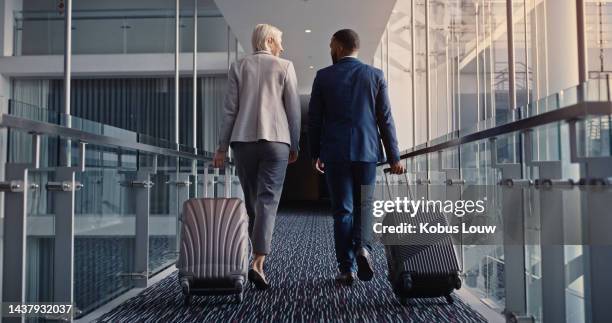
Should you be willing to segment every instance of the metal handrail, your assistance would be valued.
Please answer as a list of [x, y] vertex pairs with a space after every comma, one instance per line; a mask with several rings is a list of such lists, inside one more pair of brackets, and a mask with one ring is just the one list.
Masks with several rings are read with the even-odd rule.
[[479, 131], [459, 137], [453, 138], [443, 142], [435, 144], [422, 144], [412, 149], [403, 151], [400, 155], [400, 159], [405, 159], [434, 152], [472, 142], [487, 139], [514, 132], [527, 130], [536, 127], [560, 121], [577, 121], [583, 119], [588, 116], [603, 116], [612, 114], [612, 102], [581, 102], [576, 104], [524, 118], [491, 128]]
[[[116, 19], [120, 18], [129, 19], [173, 18], [175, 17], [175, 13], [174, 9], [107, 9], [103, 10], [91, 9], [86, 10], [73, 10], [73, 20], [93, 20]], [[15, 11], [15, 21], [64, 21], [64, 15], [60, 11], [54, 10], [25, 10], [25, 11]], [[204, 9], [198, 11], [198, 18], [216, 18], [223, 17], [218, 9]], [[180, 10], [181, 14], [187, 16], [188, 13], [192, 17], [192, 10]]]
[[28, 119], [7, 114], [2, 114], [0, 117], [0, 128], [6, 128], [19, 130], [31, 133], [53, 136], [57, 136], [75, 141], [82, 142], [90, 144], [135, 150], [142, 152], [160, 155], [205, 161], [211, 161], [213, 153], [205, 151], [196, 154], [182, 151], [145, 144], [132, 140], [119, 138], [96, 134], [55, 124]]

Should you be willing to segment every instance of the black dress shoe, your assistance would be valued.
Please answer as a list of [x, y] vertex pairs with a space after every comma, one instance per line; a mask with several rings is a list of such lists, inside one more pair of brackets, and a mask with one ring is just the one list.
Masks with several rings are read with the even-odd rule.
[[343, 285], [347, 286], [351, 286], [353, 284], [354, 280], [354, 273], [350, 272], [345, 273], [341, 272], [340, 272], [336, 275], [335, 280], [336, 282]]
[[357, 253], [357, 257], [356, 258], [358, 270], [357, 271], [357, 276], [360, 280], [365, 281], [370, 281], [373, 277], [374, 273], [373, 266], [370, 254], [368, 250], [364, 248], [360, 248]]
[[250, 269], [248, 273], [248, 278], [255, 286], [258, 290], [264, 290], [269, 288], [270, 286], [268, 282], [256, 271], [252, 269]]

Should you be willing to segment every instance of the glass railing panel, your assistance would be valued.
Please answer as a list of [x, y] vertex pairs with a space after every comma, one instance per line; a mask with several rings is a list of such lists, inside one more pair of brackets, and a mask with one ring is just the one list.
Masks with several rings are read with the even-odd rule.
[[512, 133], [510, 134], [496, 137], [492, 147], [495, 151], [496, 162], [499, 164], [507, 164], [516, 163], [521, 160], [520, 139], [520, 134], [516, 133]]
[[[175, 10], [169, 9], [123, 9], [121, 10], [73, 10], [73, 54], [128, 54], [151, 53], [174, 53]], [[59, 55], [63, 54], [64, 24], [64, 15], [62, 11], [23, 11], [15, 13], [15, 56], [28, 55]], [[199, 33], [198, 52], [221, 52], [227, 50], [226, 37], [209, 37], [212, 35], [227, 34], [227, 25], [217, 8], [208, 8], [199, 11], [198, 16]], [[181, 52], [191, 52], [193, 47], [193, 11], [180, 11], [181, 21]], [[158, 35], [154, 38], [146, 37], [151, 34]]]
[[64, 17], [62, 12], [56, 11], [48, 11], [44, 12], [36, 11], [31, 12], [15, 12], [14, 31], [14, 42], [15, 46], [13, 56], [30, 55], [58, 55], [63, 53], [64, 35]]
[[576, 146], [578, 149], [578, 157], [607, 157], [612, 156], [612, 129], [611, 125], [612, 121], [612, 116], [608, 115], [609, 116], [590, 116], [580, 121], [576, 122], [577, 134], [577, 141]]
[[487, 139], [466, 144], [460, 146], [462, 180], [465, 181], [460, 190], [457, 198], [467, 203], [466, 201], [480, 202], [485, 204], [484, 214], [470, 215], [457, 218], [461, 225], [493, 225], [497, 228], [494, 234], [474, 236], [461, 231], [461, 239], [462, 245], [461, 252], [465, 286], [491, 307], [501, 309], [505, 307], [504, 253], [501, 238], [501, 232], [503, 232], [503, 223], [500, 210], [500, 199], [495, 197], [498, 192], [495, 184], [496, 172], [491, 166], [491, 142]]
[[[235, 37], [230, 31], [230, 35], [227, 35], [228, 31], [228, 25], [218, 9], [207, 9], [199, 10], [198, 15], [198, 28], [197, 51], [201, 53], [204, 52], [224, 52], [228, 51], [227, 45], [227, 41], [228, 37], [234, 41]], [[189, 53], [193, 51], [193, 12], [185, 11], [181, 13], [181, 30], [180, 34], [181, 40], [181, 47], [180, 51]], [[231, 57], [236, 55], [235, 45], [233, 41], [229, 49]], [[211, 35], [224, 35], [224, 37], [211, 37]], [[239, 56], [241, 48], [239, 46]]]
[[[576, 182], [580, 176], [578, 165], [571, 162], [569, 153], [570, 141], [568, 125], [565, 121], [534, 128], [525, 139], [525, 144], [532, 146], [533, 156], [532, 160], [526, 159], [526, 177], [536, 183], [546, 180], [556, 180], [560, 183], [547, 186], [531, 186], [524, 195], [525, 203], [524, 219], [525, 223], [525, 251], [527, 310], [538, 322], [549, 320], [552, 312], [562, 312], [567, 322], [583, 322], [586, 305], [584, 295], [584, 261], [583, 242], [586, 237], [584, 226], [595, 214], [584, 213], [592, 203], [583, 204], [589, 192], [589, 187], [580, 188], [562, 183], [569, 178]], [[564, 309], [546, 309], [544, 298], [553, 296], [564, 297]], [[588, 136], [583, 122], [576, 134], [583, 139]], [[584, 141], [577, 146], [585, 145]]]
[[[121, 128], [93, 121], [75, 116], [70, 116], [47, 109], [13, 100], [9, 100], [9, 114], [27, 119], [55, 124], [83, 131], [88, 133], [105, 136], [117, 139], [123, 140], [127, 143], [136, 142], [153, 146], [165, 148], [193, 154], [197, 151], [193, 147], [182, 144], [176, 144], [175, 142], [153, 137]], [[16, 152], [12, 155], [27, 157], [28, 152], [21, 152], [21, 146], [28, 146], [29, 140], [27, 133], [23, 132], [13, 136], [12, 142], [13, 150], [20, 150], [20, 152]], [[199, 151], [197, 154], [212, 157], [212, 153], [203, 151]], [[46, 141], [43, 144], [43, 149], [47, 146]], [[44, 138], [44, 140], [52, 140], [50, 139]]]
[[586, 92], [586, 96], [585, 101], [596, 102], [603, 102], [612, 100], [611, 93], [611, 83], [609, 79], [605, 78], [600, 79], [589, 79], [587, 83], [585, 83], [585, 87], [584, 91]]
[[451, 169], [459, 169], [459, 148], [460, 147], [456, 146], [455, 147], [451, 147], [443, 150], [442, 153], [442, 169], [448, 170]]
[[177, 203], [177, 188], [176, 184], [177, 172], [177, 158], [162, 156], [158, 156], [158, 166], [157, 173], [151, 175], [151, 180], [153, 183], [151, 190], [150, 202], [149, 241], [149, 272], [152, 275], [160, 271], [174, 263], [177, 259], [178, 243], [177, 239], [179, 207]]
[[128, 172], [112, 167], [95, 167], [87, 167], [86, 172], [77, 172], [75, 178], [84, 186], [75, 194], [75, 235], [74, 242], [75, 246], [74, 267], [74, 297], [77, 307], [85, 314], [132, 288], [134, 284], [129, 275], [133, 270], [135, 227], [135, 208], [133, 192], [125, 183], [133, 178], [132, 172]]
[[46, 184], [55, 179], [55, 171], [51, 169], [28, 170], [28, 181], [30, 185], [26, 190], [27, 205], [26, 222], [27, 229], [26, 248], [26, 302], [30, 303], [39, 302], [53, 302], [54, 280], [54, 274], [55, 226], [55, 209], [53, 201], [53, 193], [47, 190]]

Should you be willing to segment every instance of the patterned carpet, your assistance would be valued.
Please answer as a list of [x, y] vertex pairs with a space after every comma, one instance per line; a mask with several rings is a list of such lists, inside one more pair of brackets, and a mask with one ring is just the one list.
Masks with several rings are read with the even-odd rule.
[[382, 246], [377, 246], [374, 251], [376, 275], [374, 280], [366, 283], [358, 281], [351, 287], [337, 286], [333, 280], [335, 273], [332, 218], [321, 211], [294, 210], [281, 212], [277, 218], [272, 251], [265, 269], [273, 287], [263, 292], [257, 291], [249, 285], [245, 293], [245, 299], [242, 304], [234, 304], [232, 297], [201, 297], [195, 296], [190, 307], [185, 307], [175, 273], [100, 318], [99, 322], [282, 322], [290, 321], [307, 322], [357, 321], [369, 322], [485, 322], [484, 318], [458, 299], [452, 305], [448, 305], [443, 298], [411, 300], [410, 306], [402, 307], [395, 297], [386, 278], [386, 263]]

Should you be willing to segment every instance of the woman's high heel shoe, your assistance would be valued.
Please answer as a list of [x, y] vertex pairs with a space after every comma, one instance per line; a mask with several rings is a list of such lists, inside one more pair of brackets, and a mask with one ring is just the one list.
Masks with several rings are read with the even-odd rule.
[[248, 273], [248, 278], [255, 286], [258, 290], [264, 290], [269, 288], [270, 286], [268, 282], [256, 271], [254, 269], [250, 269]]

